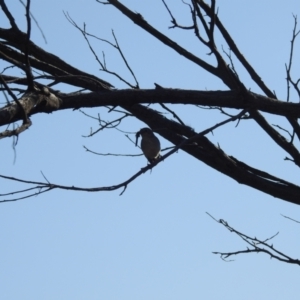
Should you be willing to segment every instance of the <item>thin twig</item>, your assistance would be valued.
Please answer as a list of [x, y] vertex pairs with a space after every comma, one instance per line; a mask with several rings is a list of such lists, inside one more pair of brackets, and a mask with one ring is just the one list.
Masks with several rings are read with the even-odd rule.
[[115, 40], [117, 49], [119, 52], [126, 66], [132, 75], [136, 83], [136, 84], [135, 88], [139, 89], [139, 84], [137, 79], [133, 71], [129, 65], [126, 58], [125, 57], [120, 47], [114, 32], [112, 29], [112, 34]]
[[[99, 38], [93, 35], [88, 33], [86, 30], [86, 25], [84, 22], [84, 28], [82, 29], [77, 25], [75, 21], [71, 18], [69, 14], [64, 12], [65, 16], [70, 23], [81, 32], [88, 45], [90, 50], [101, 67], [101, 69], [100, 70], [105, 72], [116, 77], [130, 87], [135, 89], [139, 89], [139, 86], [136, 78], [133, 72], [123, 54], [118, 44], [116, 45], [104, 39]], [[136, 85], [132, 85], [126, 80], [118, 74], [114, 72], [109, 70], [106, 66], [106, 64], [105, 55], [103, 51], [103, 62], [101, 61], [92, 46], [88, 38], [88, 36], [92, 37], [107, 43], [116, 49], [117, 49], [121, 56], [123, 60], [133, 77], [136, 83]], [[113, 34], [113, 35], [116, 41], [116, 39], [114, 33]]]
[[[174, 26], [170, 26], [169, 29], [172, 29], [176, 27], [177, 28], [188, 30], [194, 29], [194, 28], [193, 24], [192, 26], [183, 26], [178, 24], [175, 18], [171, 12], [171, 11], [164, 0], [162, 0], [162, 1], [170, 16], [172, 20], [171, 22], [173, 25]], [[188, 5], [190, 8], [192, 7], [188, 4]]]
[[96, 155], [102, 156], [106, 156], [123, 157], [134, 157], [143, 156], [142, 152], [141, 154], [123, 154], [107, 153], [101, 153], [93, 151], [89, 149], [85, 146], [83, 144], [83, 147], [86, 151]]
[[14, 19], [12, 15], [8, 9], [4, 1], [5, 0], [0, 0], [0, 5], [7, 18], [8, 18], [11, 26], [14, 30], [19, 31], [18, 26], [16, 24]]
[[281, 214], [283, 217], [291, 220], [297, 223], [300, 223], [300, 221], [298, 221], [289, 217], [282, 214]]
[[178, 122], [184, 126], [186, 125], [184, 123], [177, 114], [172, 110], [168, 108], [165, 104], [161, 103], [159, 103], [163, 108], [173, 115], [174, 118], [178, 120]]
[[253, 253], [265, 253], [271, 256], [270, 257], [286, 263], [295, 264], [300, 266], [300, 259], [294, 259], [282, 252], [276, 249], [272, 244], [268, 244], [268, 242], [277, 236], [279, 232], [270, 237], [265, 239], [266, 240], [261, 240], [255, 237], [251, 237], [243, 233], [238, 231], [227, 223], [225, 220], [221, 219], [218, 220], [211, 215], [212, 214], [207, 213], [213, 220], [222, 225], [228, 230], [233, 233], [237, 235], [247, 244], [251, 247], [250, 249], [242, 250], [231, 252], [213, 252], [213, 254], [219, 254], [223, 260], [227, 260], [227, 258], [235, 255]]
[[[41, 28], [38, 22], [32, 13], [30, 11], [30, 15], [32, 19], [33, 19], [41, 34], [46, 44], [47, 44], [47, 40], [42, 29]], [[25, 3], [21, 0], [19, 0], [22, 5], [26, 8], [26, 7]]]
[[291, 46], [290, 50], [289, 61], [288, 65], [285, 65], [286, 69], [287, 79], [286, 77], [287, 85], [287, 102], [289, 102], [290, 98], [290, 83], [292, 84], [295, 90], [298, 94], [299, 100], [300, 102], [300, 90], [298, 86], [299, 80], [296, 82], [293, 81], [291, 77], [291, 71], [293, 58], [294, 50], [294, 44], [297, 37], [300, 32], [300, 29], [298, 32], [297, 29], [297, 16], [293, 15], [294, 19], [294, 26], [292, 35]]
[[26, 11], [27, 30], [26, 37], [26, 42], [24, 56], [25, 54], [26, 70], [26, 74], [28, 81], [28, 88], [29, 90], [33, 90], [34, 88], [34, 84], [33, 75], [31, 69], [29, 58], [29, 47], [31, 31], [31, 23], [30, 10], [30, 6], [31, 0], [27, 0]]

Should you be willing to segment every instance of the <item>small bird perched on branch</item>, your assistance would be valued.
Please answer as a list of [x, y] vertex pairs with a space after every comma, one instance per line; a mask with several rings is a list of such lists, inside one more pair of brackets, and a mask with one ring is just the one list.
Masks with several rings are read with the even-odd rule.
[[149, 128], [142, 128], [141, 130], [136, 133], [136, 144], [137, 146], [139, 136], [141, 135], [142, 137], [141, 144], [141, 148], [145, 156], [151, 164], [155, 162], [160, 156], [160, 150], [161, 150], [160, 146], [160, 142], [158, 138], [154, 135], [153, 131]]

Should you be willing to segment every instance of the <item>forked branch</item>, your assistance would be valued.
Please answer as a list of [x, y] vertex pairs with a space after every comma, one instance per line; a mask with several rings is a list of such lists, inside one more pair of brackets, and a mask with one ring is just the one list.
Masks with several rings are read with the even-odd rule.
[[247, 248], [243, 250], [234, 251], [230, 252], [213, 252], [213, 254], [218, 254], [223, 260], [228, 261], [229, 257], [242, 254], [257, 253], [264, 253], [277, 260], [283, 262], [300, 266], [300, 259], [295, 259], [278, 250], [271, 243], [270, 245], [270, 240], [274, 239], [279, 233], [279, 232], [270, 237], [263, 240], [259, 239], [255, 237], [251, 237], [237, 230], [228, 224], [225, 220], [221, 219], [218, 220], [208, 213], [207, 213], [210, 217], [218, 223], [224, 226], [226, 229], [235, 234], [245, 242], [247, 246]]

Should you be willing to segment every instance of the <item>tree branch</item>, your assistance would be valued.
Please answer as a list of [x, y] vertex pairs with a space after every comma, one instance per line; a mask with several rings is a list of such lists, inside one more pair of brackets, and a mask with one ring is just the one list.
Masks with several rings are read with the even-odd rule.
[[241, 250], [232, 252], [213, 252], [213, 254], [219, 254], [223, 260], [227, 261], [227, 257], [228, 258], [235, 255], [253, 253], [264, 253], [270, 255], [270, 257], [283, 262], [291, 264], [300, 265], [300, 259], [294, 259], [280, 251], [276, 249], [273, 245], [267, 242], [276, 237], [279, 233], [279, 232], [269, 238], [265, 239], [266, 240], [261, 240], [255, 237], [251, 237], [245, 234], [240, 232], [235, 229], [222, 219], [218, 220], [208, 213], [207, 213], [210, 217], [218, 223], [224, 226], [228, 230], [233, 233], [237, 235], [250, 247], [245, 250]]

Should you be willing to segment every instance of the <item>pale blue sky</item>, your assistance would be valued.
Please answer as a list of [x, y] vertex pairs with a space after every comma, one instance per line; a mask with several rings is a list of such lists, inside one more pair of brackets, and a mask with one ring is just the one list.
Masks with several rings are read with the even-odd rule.
[[[246, 248], [242, 241], [206, 216], [208, 212], [217, 218], [222, 218], [241, 231], [263, 239], [280, 232], [273, 242], [276, 247], [295, 258], [300, 258], [299, 225], [283, 218], [280, 213], [300, 220], [299, 207], [269, 196], [237, 183], [180, 151], [129, 185], [123, 196], [118, 196], [121, 191], [96, 193], [55, 191], [22, 201], [0, 205], [0, 281], [1, 299], [11, 300], [18, 299], [129, 299], [173, 299], [298, 299], [300, 290], [299, 279], [299, 267], [278, 262], [265, 255], [248, 255], [236, 257], [234, 262], [227, 264], [211, 251], [232, 251]], [[46, 45], [39, 31], [33, 23], [32, 41], [78, 68], [111, 82], [117, 88], [126, 88], [119, 80], [101, 72], [82, 36], [64, 17], [63, 11], [67, 12], [80, 26], [85, 22], [90, 33], [112, 41], [111, 29], [114, 29], [120, 45], [139, 81], [141, 88], [154, 88], [154, 82], [166, 87], [205, 90], [226, 89], [222, 83], [153, 38], [111, 6], [104, 6], [95, 1], [75, 0], [32, 0], [32, 11], [48, 40]], [[101, 157], [85, 152], [83, 144], [95, 152], [134, 154], [141, 153], [122, 133], [115, 130], [100, 133], [89, 139], [83, 138], [98, 123], [76, 111], [64, 111], [32, 116], [33, 126], [19, 138], [15, 165], [11, 139], [1, 140], [0, 173], [17, 177], [42, 181], [41, 170], [49, 180], [58, 184], [91, 187], [117, 184], [127, 179], [147, 163], [144, 157]], [[271, 89], [284, 101], [286, 96], [285, 65], [288, 59], [293, 23], [292, 13], [299, 14], [299, 2], [295, 0], [279, 1], [219, 0], [219, 16], [246, 57]], [[220, 145], [228, 154], [298, 184], [299, 170], [291, 163], [283, 160], [286, 156], [253, 121], [245, 121], [237, 127], [231, 123], [215, 131], [209, 138]], [[131, 9], [142, 14], [146, 20], [195, 54], [210, 61], [205, 48], [197, 42], [192, 32], [169, 30], [170, 18], [160, 0], [121, 0]], [[187, 124], [200, 131], [226, 118], [217, 112], [181, 106], [175, 109]], [[134, 82], [116, 52], [103, 43], [92, 41], [99, 56], [105, 50], [108, 67]], [[188, 8], [178, 0], [169, 0], [170, 7], [183, 25], [191, 25]], [[11, 0], [7, 3], [21, 28], [25, 28], [24, 7], [16, 0]], [[121, 129], [133, 134], [145, 125], [133, 119], [123, 123]], [[237, 64], [237, 69], [246, 86], [255, 92], [260, 92]], [[22, 188], [14, 182], [0, 180], [1, 192]], [[96, 117], [99, 112], [105, 121], [111, 117], [104, 108], [84, 110]], [[297, 40], [294, 73], [296, 77], [300, 59], [299, 52], [300, 44]], [[0, 26], [9, 26], [1, 11]], [[284, 120], [273, 118], [272, 123], [286, 125]], [[171, 145], [160, 136], [162, 147]], [[62, 91], [71, 91], [69, 87], [60, 86]]]

